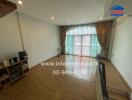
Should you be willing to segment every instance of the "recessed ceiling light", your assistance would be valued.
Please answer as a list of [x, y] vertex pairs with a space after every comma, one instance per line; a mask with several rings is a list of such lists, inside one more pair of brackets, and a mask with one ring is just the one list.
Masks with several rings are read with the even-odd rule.
[[56, 18], [53, 16], [51, 16], [51, 20], [54, 20]]
[[23, 4], [22, 0], [18, 0], [18, 2], [17, 0], [18, 4], [23, 5]]

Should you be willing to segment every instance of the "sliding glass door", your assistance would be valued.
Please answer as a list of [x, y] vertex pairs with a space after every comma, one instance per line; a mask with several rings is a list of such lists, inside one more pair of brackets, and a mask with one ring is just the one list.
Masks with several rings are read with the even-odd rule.
[[96, 28], [93, 26], [89, 26], [90, 25], [86, 26], [80, 26], [72, 28], [71, 29], [67, 31], [65, 44], [66, 48], [65, 46], [65, 52], [66, 54], [70, 54], [82, 56], [87, 56], [96, 57], [98, 53], [99, 54], [101, 50], [101, 49], [100, 45], [99, 45], [96, 32]]
[[73, 44], [73, 48], [74, 48], [73, 54], [77, 55], [81, 55], [81, 36], [77, 35], [73, 36], [74, 38], [73, 42], [74, 40]]

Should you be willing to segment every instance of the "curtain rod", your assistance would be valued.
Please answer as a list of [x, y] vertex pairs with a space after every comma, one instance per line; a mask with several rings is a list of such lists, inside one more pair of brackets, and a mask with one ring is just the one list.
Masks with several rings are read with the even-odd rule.
[[91, 23], [93, 22], [89, 23], [81, 24], [69, 25], [63, 25], [58, 27], [68, 27], [75, 26], [79, 26], [83, 25], [81, 26], [86, 25], [91, 25], [99, 23], [112, 22], [116, 19], [111, 19], [109, 20], [102, 20], [95, 22]]

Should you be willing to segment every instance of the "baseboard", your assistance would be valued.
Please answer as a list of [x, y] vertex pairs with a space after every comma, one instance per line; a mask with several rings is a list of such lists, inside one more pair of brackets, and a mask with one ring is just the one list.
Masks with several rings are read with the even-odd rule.
[[127, 86], [128, 86], [129, 90], [129, 97], [130, 95], [132, 99], [132, 93], [131, 95], [132, 91], [132, 90], [129, 84], [128, 83], [122, 75], [118, 70], [114, 64], [113, 64], [111, 60], [110, 61], [111, 63], [114, 68], [118, 73]]
[[30, 71], [34, 69], [34, 68], [38, 66], [43, 62], [49, 61], [50, 60], [54, 58], [55, 57], [59, 56], [61, 54], [57, 54], [57, 55], [51, 57], [46, 60], [39, 63], [29, 68]]

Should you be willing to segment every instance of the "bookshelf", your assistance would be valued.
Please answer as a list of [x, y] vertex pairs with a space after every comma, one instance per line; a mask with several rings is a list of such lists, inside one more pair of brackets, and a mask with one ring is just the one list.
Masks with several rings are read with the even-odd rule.
[[21, 79], [24, 75], [25, 73], [29, 71], [28, 64], [28, 63], [27, 59], [19, 61], [18, 62], [9, 66], [5, 67], [1, 69], [0, 70], [1, 70], [0, 73], [2, 73], [0, 77], [0, 87], [2, 87], [7, 84], [11, 84], [18, 80], [19, 79]]

